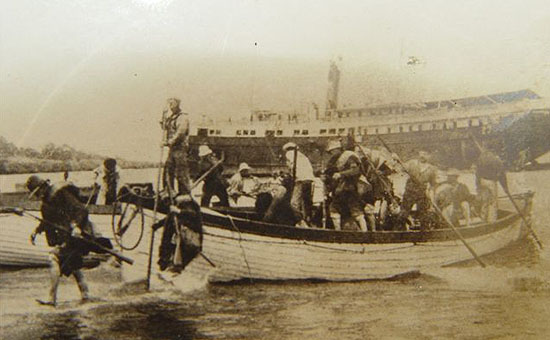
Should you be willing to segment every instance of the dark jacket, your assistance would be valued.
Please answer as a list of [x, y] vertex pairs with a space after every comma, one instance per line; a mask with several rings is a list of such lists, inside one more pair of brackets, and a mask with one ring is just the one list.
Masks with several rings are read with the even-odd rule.
[[[56, 185], [52, 186], [49, 192], [46, 193], [42, 199], [41, 212], [43, 219], [36, 230], [37, 233], [45, 232], [47, 240], [49, 246], [61, 245], [68, 242], [72, 241], [71, 235], [72, 225], [79, 228], [83, 233], [92, 234], [93, 232], [88, 217], [88, 212], [85, 206], [79, 199], [79, 189], [72, 184], [66, 183], [67, 184]], [[52, 224], [65, 229], [65, 231], [55, 227]]]

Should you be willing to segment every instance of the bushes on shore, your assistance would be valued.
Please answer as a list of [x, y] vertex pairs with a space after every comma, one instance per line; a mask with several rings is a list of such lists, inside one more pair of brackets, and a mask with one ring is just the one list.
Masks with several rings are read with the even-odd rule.
[[[0, 136], [0, 174], [15, 174], [26, 173], [49, 172], [76, 171], [87, 171], [95, 169], [100, 165], [106, 157], [82, 152], [74, 149], [68, 145], [57, 146], [51, 143], [46, 145], [41, 152], [30, 148], [17, 148], [13, 143], [9, 143], [4, 137]], [[156, 166], [156, 164], [151, 162], [136, 162], [117, 159], [119, 166], [123, 168], [147, 168]]]

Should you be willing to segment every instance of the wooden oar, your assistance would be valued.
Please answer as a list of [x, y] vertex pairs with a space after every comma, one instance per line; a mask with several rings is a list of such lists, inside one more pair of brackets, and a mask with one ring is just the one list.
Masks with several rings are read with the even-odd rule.
[[193, 189], [210, 174], [224, 162], [225, 155], [223, 153], [221, 159], [217, 162], [209, 169], [196, 180], [192, 183], [191, 188], [192, 189]]
[[[160, 155], [159, 166], [157, 174], [157, 185], [155, 199], [154, 203], [153, 218], [153, 225], [157, 222], [156, 217], [160, 195], [160, 188], [161, 172], [164, 167], [163, 162], [163, 158], [165, 142], [168, 138], [168, 133], [165, 127], [167, 110], [163, 110], [161, 123], [162, 131], [163, 129], [162, 143], [160, 147]], [[146, 290], [150, 290], [150, 282], [152, 266], [152, 261], [154, 246], [154, 241], [156, 229], [152, 229], [151, 236], [149, 247], [149, 253], [147, 270], [146, 281]]]
[[[446, 217], [435, 203], [432, 198], [428, 196], [430, 203], [432, 207], [441, 218], [446, 222], [468, 250], [476, 260], [482, 267], [486, 267], [486, 265], [477, 254], [474, 250], [467, 242], [457, 229], [455, 227], [451, 221]], [[399, 163], [405, 172], [411, 179], [419, 185], [418, 180], [411, 175], [405, 166], [397, 156], [396, 161]], [[389, 147], [381, 137], [377, 136], [380, 141], [387, 150], [392, 154], [393, 154], [392, 150]]]
[[[525, 216], [517, 204], [510, 192], [506, 179], [506, 173], [507, 172], [503, 171], [503, 176], [499, 176], [498, 181], [501, 186], [520, 217], [524, 223], [527, 227], [530, 233], [538, 245], [540, 249], [543, 249], [543, 246], [540, 240], [536, 234], [531, 224]], [[483, 152], [484, 150], [477, 140], [474, 135], [470, 134], [472, 140], [480, 152]]]
[[[393, 195], [393, 192], [391, 186], [379, 172], [375, 165], [373, 163], [365, 153], [362, 148], [358, 143], [353, 140], [353, 144], [358, 148], [364, 158], [368, 163], [372, 169], [375, 175], [378, 179], [383, 185], [384, 186], [384, 190], [388, 195], [390, 198], [392, 204], [396, 204], [396, 201]], [[363, 174], [367, 178], [367, 174], [362, 170]]]
[[[98, 248], [99, 249], [114, 256], [119, 259], [131, 265], [134, 261], [131, 259], [122, 255], [117, 252], [102, 245], [92, 240], [82, 237], [74, 236], [70, 236], [83, 241]], [[64, 232], [69, 233], [69, 231], [62, 227], [52, 222], [36, 216], [27, 212], [23, 210], [21, 216], [25, 215], [35, 219], [41, 222], [44, 222], [56, 229]], [[87, 234], [83, 233], [83, 235], [88, 236], [92, 236]]]

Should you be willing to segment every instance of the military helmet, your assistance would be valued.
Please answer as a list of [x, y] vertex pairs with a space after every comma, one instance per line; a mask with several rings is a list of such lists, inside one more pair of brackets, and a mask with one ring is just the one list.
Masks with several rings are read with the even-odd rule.
[[208, 145], [201, 145], [199, 146], [198, 155], [199, 157], [203, 157], [212, 153], [213, 152], [209, 147]]
[[334, 139], [335, 140], [330, 140], [328, 143], [326, 150], [328, 152], [335, 149], [340, 148], [342, 148], [342, 144], [340, 140]]
[[238, 170], [238, 172], [240, 172], [244, 170], [248, 170], [250, 171], [251, 169], [249, 165], [247, 163], [243, 162], [244, 163], [240, 163]]
[[26, 186], [30, 193], [29, 198], [35, 195], [37, 191], [47, 183], [47, 181], [43, 179], [36, 175], [32, 175], [27, 179], [26, 184]]
[[293, 142], [287, 142], [287, 143], [283, 145], [282, 149], [283, 151], [287, 151], [291, 149], [296, 149], [297, 147], [297, 145]]

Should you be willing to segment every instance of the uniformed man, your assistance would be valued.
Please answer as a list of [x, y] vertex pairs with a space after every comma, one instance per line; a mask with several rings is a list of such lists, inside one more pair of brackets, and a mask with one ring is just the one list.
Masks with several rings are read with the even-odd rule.
[[364, 176], [360, 177], [358, 189], [360, 197], [365, 205], [364, 210], [369, 230], [376, 230], [375, 207], [376, 202], [380, 201], [380, 223], [383, 224], [388, 211], [389, 205], [394, 201], [392, 184], [388, 176], [391, 174], [391, 169], [386, 160], [379, 151], [356, 145], [356, 154], [360, 157], [364, 172]]
[[244, 162], [239, 164], [238, 170], [229, 180], [229, 187], [227, 191], [229, 196], [234, 201], [236, 205], [240, 197], [252, 197], [256, 194], [260, 187], [259, 179], [252, 175], [250, 166]]
[[117, 189], [121, 182], [121, 172], [122, 172], [115, 159], [111, 158], [104, 159], [103, 165], [95, 169], [94, 170], [94, 192], [98, 193], [99, 201], [105, 205], [109, 205], [116, 201]]
[[498, 189], [498, 182], [499, 180], [506, 185], [506, 179], [505, 175], [504, 164], [500, 158], [490, 151], [485, 149], [480, 151], [479, 156], [475, 164], [476, 183], [476, 187], [481, 204], [480, 211], [482, 219], [488, 222], [493, 222], [497, 219], [498, 203], [497, 205]]
[[340, 140], [330, 140], [326, 149], [330, 155], [330, 159], [325, 170], [325, 178], [327, 182], [327, 186], [331, 192], [330, 215], [334, 226], [336, 230], [347, 229], [347, 228], [354, 229], [353, 225], [358, 225], [359, 229], [363, 231], [367, 231], [367, 227], [357, 188], [357, 183], [361, 174], [361, 163], [358, 156], [352, 151], [348, 150], [344, 151]]
[[[300, 227], [308, 227], [311, 219], [313, 186], [312, 185], [315, 178], [310, 160], [303, 153], [299, 151], [297, 146], [294, 142], [289, 142], [284, 145], [282, 149], [284, 153], [286, 164], [290, 173], [295, 173], [294, 184], [292, 192], [290, 204], [295, 215], [297, 221], [296, 225]], [[293, 163], [296, 158], [296, 164]]]
[[170, 186], [170, 188], [174, 188], [175, 178], [178, 183], [177, 189], [179, 193], [188, 194], [191, 192], [190, 176], [189, 172], [188, 157], [189, 139], [190, 127], [188, 114], [181, 111], [180, 104], [180, 100], [176, 98], [169, 98], [168, 103], [169, 111], [170, 115], [163, 120], [162, 127], [166, 135], [164, 145], [170, 147], [163, 174], [163, 183]]
[[430, 216], [431, 200], [434, 198], [435, 188], [437, 184], [437, 168], [428, 162], [429, 154], [424, 151], [420, 151], [417, 159], [411, 159], [404, 164], [409, 176], [405, 185], [405, 190], [401, 207], [401, 215], [404, 219], [408, 217], [413, 206], [415, 203], [422, 228], [429, 228], [428, 224], [430, 220]]
[[68, 182], [64, 182], [58, 185], [53, 185], [37, 176], [33, 175], [28, 178], [26, 185], [32, 196], [36, 195], [42, 199], [41, 212], [43, 220], [31, 235], [31, 241], [34, 245], [36, 235], [45, 232], [48, 245], [53, 247], [49, 257], [50, 263], [50, 277], [51, 285], [48, 301], [38, 301], [43, 304], [55, 306], [57, 301], [57, 292], [59, 281], [61, 275], [74, 277], [80, 290], [83, 302], [89, 300], [89, 292], [82, 273], [80, 269], [83, 267], [83, 256], [93, 249], [79, 237], [90, 238], [97, 241], [92, 225], [88, 218], [88, 212], [84, 205], [79, 199], [78, 188]]
[[167, 269], [173, 272], [181, 272], [200, 252], [202, 248], [203, 232], [200, 208], [190, 195], [179, 195], [174, 198], [173, 204], [170, 204], [169, 212], [167, 216], [151, 227], [155, 230], [164, 226], [161, 242], [159, 249], [159, 257], [158, 264], [161, 271]]
[[447, 172], [447, 181], [442, 183], [437, 187], [435, 195], [435, 202], [445, 216], [456, 226], [459, 227], [459, 221], [463, 216], [466, 221], [466, 225], [470, 225], [471, 217], [471, 209], [476, 200], [475, 196], [471, 193], [466, 185], [458, 181], [460, 174], [457, 169], [452, 169]]
[[227, 181], [223, 176], [223, 165], [218, 165], [219, 161], [211, 149], [206, 145], [200, 145], [198, 154], [200, 158], [199, 163], [199, 170], [198, 177], [209, 171], [212, 167], [217, 165], [217, 167], [207, 175], [204, 179], [202, 190], [201, 206], [209, 206], [212, 197], [214, 196], [218, 197], [220, 206], [229, 206], [227, 189], [228, 185]]

